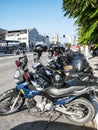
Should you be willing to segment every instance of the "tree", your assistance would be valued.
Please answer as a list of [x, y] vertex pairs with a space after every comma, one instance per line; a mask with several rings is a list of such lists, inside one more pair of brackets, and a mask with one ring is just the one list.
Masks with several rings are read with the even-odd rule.
[[63, 0], [63, 3], [62, 8], [64, 12], [64, 16], [69, 16], [67, 17], [75, 19], [75, 24], [78, 25], [78, 31], [79, 39], [78, 39], [80, 44], [84, 44], [86, 45], [90, 44], [94, 44], [98, 45], [98, 1], [96, 0], [69, 0], [69, 1], [67, 0]]

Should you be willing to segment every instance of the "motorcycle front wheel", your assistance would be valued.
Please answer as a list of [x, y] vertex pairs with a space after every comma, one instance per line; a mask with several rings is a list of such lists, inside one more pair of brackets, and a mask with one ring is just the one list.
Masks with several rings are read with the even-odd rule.
[[3, 116], [11, 114], [16, 112], [19, 111], [22, 106], [23, 106], [24, 102], [24, 98], [21, 96], [20, 96], [19, 92], [15, 89], [11, 89], [5, 92], [0, 95], [0, 115]]
[[93, 119], [95, 114], [95, 110], [93, 106], [89, 100], [84, 98], [80, 98], [76, 99], [70, 103], [67, 107], [68, 107], [68, 111], [72, 113], [73, 113], [75, 114], [67, 115], [67, 119], [72, 123], [78, 125], [84, 125]]

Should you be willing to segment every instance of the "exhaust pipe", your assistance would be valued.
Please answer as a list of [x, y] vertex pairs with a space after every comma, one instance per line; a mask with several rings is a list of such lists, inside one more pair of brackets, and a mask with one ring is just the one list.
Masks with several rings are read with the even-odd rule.
[[77, 116], [75, 115], [80, 116], [80, 113], [77, 113], [66, 111], [66, 109], [60, 107], [56, 107], [55, 110], [64, 114], [72, 116], [73, 115], [74, 115]]

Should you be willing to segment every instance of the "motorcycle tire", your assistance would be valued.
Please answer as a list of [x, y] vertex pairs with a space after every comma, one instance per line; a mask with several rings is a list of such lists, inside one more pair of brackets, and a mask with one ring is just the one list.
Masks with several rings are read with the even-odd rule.
[[19, 94], [19, 93], [16, 89], [12, 88], [14, 89], [11, 89], [5, 92], [0, 95], [0, 116], [3, 116], [11, 114], [16, 112], [19, 111], [22, 106], [23, 106], [24, 102], [24, 99], [21, 95], [19, 98], [17, 101], [17, 102], [13, 108], [12, 110], [11, 108]]
[[88, 99], [84, 98], [80, 98], [76, 99], [73, 101], [68, 105], [70, 113], [71, 112], [73, 112], [79, 115], [74, 115], [72, 114], [73, 115], [68, 115], [66, 116], [69, 121], [73, 124], [81, 126], [84, 125], [93, 119], [95, 115], [95, 111], [94, 107]]

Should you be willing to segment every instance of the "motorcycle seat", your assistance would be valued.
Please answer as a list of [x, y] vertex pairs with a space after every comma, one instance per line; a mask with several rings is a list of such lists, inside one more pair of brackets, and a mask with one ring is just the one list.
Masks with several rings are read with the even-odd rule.
[[75, 92], [76, 91], [80, 91], [84, 89], [85, 88], [86, 88], [85, 84], [86, 86], [86, 83], [82, 83], [81, 85], [80, 81], [74, 82], [76, 81], [72, 82], [74, 81], [69, 81], [71, 82], [66, 83], [66, 86], [62, 88], [59, 88], [59, 89], [55, 87], [50, 87], [45, 90], [45, 94], [46, 93], [52, 97], [52, 98], [56, 98], [65, 96], [70, 95], [75, 95], [74, 91]]

